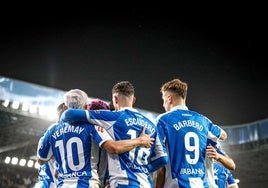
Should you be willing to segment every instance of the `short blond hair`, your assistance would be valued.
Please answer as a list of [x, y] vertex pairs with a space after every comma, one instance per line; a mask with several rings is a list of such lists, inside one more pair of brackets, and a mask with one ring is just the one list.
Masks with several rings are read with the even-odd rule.
[[171, 92], [178, 96], [183, 97], [181, 98], [186, 99], [187, 95], [187, 91], [188, 87], [187, 83], [182, 81], [179, 79], [174, 79], [172, 80], [167, 82], [163, 84], [160, 90], [161, 93], [166, 92], [166, 91]]

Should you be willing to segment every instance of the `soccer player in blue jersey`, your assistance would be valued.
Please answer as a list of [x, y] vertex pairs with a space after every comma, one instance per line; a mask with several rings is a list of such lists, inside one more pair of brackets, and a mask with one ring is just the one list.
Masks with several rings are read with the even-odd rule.
[[134, 86], [128, 81], [122, 81], [115, 84], [112, 89], [112, 100], [115, 111], [108, 111], [100, 110], [96, 111], [88, 110], [89, 111], [82, 110], [70, 109], [64, 112], [61, 118], [65, 121], [86, 121], [103, 126], [107, 130], [114, 140], [122, 140], [136, 138], [141, 132], [144, 127], [146, 128], [146, 133], [149, 133], [154, 140], [153, 144], [150, 148], [142, 147], [137, 147], [131, 151], [120, 154], [108, 154], [109, 178], [110, 188], [152, 188], [153, 186], [152, 181], [150, 176], [150, 172], [154, 171], [166, 164], [168, 159], [165, 149], [158, 136], [156, 125], [143, 115], [133, 108], [133, 105], [135, 101], [134, 90]]
[[227, 155], [225, 151], [223, 151], [218, 140], [208, 139], [206, 153], [206, 157], [205, 161], [206, 167], [206, 173], [208, 181], [210, 188], [218, 188], [218, 186], [215, 181], [216, 178], [215, 175], [213, 167], [215, 162], [216, 161], [222, 165], [229, 170], [235, 170], [236, 166], [235, 163], [232, 158], [231, 158]]
[[239, 187], [232, 174], [229, 169], [225, 168], [223, 165], [218, 163], [219, 162], [214, 162], [213, 164], [213, 168], [214, 172], [215, 180], [217, 187], [218, 188], [237, 188]]
[[[57, 183], [57, 171], [55, 161], [53, 158], [51, 159], [42, 165], [40, 167], [38, 171], [38, 179], [33, 188], [55, 188]], [[64, 108], [64, 103], [60, 103], [57, 108], [58, 122], [61, 115], [65, 109]]]
[[206, 159], [205, 158], [206, 169], [206, 173], [208, 180], [208, 181], [210, 188], [218, 188], [218, 186], [216, 185], [213, 167], [213, 165], [215, 162], [216, 161], [220, 163], [226, 168], [230, 170], [235, 170], [236, 166], [235, 163], [232, 158], [228, 156], [226, 152], [222, 150], [219, 140], [218, 140], [214, 138], [211, 138], [207, 140]]
[[[208, 139], [208, 144], [206, 152], [206, 170], [208, 181], [210, 188], [218, 188], [224, 185], [221, 183], [224, 182], [228, 184], [233, 188], [237, 188], [238, 186], [236, 183], [230, 182], [234, 180], [231, 176], [229, 177], [230, 170], [235, 170], [236, 166], [235, 163], [232, 158], [227, 155], [225, 151], [222, 150], [221, 146], [219, 141], [216, 141], [212, 139]], [[215, 163], [219, 169], [215, 169]], [[219, 163], [223, 167], [218, 167]]]
[[[58, 165], [58, 182], [57, 187], [78, 187], [80, 188], [89, 187], [93, 188], [100, 187], [99, 181], [92, 175], [91, 160], [91, 152], [92, 136], [98, 144], [109, 152], [116, 153], [120, 153], [128, 151], [138, 146], [151, 146], [152, 140], [149, 135], [144, 134], [145, 129], [141, 132], [140, 136], [134, 139], [115, 142], [104, 129], [93, 125], [89, 126], [85, 126], [86, 123], [82, 122], [65, 122], [61, 121], [57, 124], [51, 125], [47, 130], [41, 140], [37, 150], [38, 161], [41, 165], [53, 157]], [[86, 109], [86, 102], [88, 98], [87, 94], [83, 91], [78, 89], [73, 89], [65, 93], [64, 100], [65, 105], [69, 108], [82, 109]]]
[[188, 85], [179, 79], [174, 79], [163, 84], [160, 91], [162, 93], [163, 105], [166, 112], [157, 116], [157, 125], [160, 139], [165, 141], [169, 158], [169, 161], [167, 165], [159, 170], [156, 183], [156, 187], [164, 187], [171, 188], [175, 187], [186, 188], [208, 188], [209, 186], [206, 176], [205, 159], [206, 154], [207, 138], [212, 135], [220, 139], [226, 139], [227, 135], [225, 131], [218, 126], [214, 124], [206, 117], [197, 112], [189, 110], [186, 105], [186, 101]]

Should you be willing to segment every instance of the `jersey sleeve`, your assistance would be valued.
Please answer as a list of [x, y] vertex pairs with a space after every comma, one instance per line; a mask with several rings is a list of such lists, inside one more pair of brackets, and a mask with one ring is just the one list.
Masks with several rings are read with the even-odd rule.
[[101, 146], [104, 142], [108, 140], [112, 140], [112, 138], [103, 127], [95, 125], [94, 128], [93, 137], [96, 142], [99, 146], [100, 148]]
[[217, 126], [219, 125], [214, 124], [211, 122], [209, 122], [208, 125], [208, 139], [210, 139], [215, 142], [217, 143], [222, 133], [222, 131], [221, 127]]
[[63, 121], [69, 122], [73, 121], [88, 122], [86, 115], [86, 110], [78, 109], [68, 109], [64, 111], [61, 116], [60, 120]]
[[37, 151], [37, 155], [41, 160], [48, 161], [52, 156], [52, 150], [51, 145], [49, 140], [50, 136], [50, 132], [51, 132], [49, 128], [45, 133], [40, 139], [38, 145]]
[[110, 129], [113, 124], [117, 121], [119, 121], [119, 118], [121, 113], [119, 112], [112, 111], [108, 110], [87, 110], [86, 113], [86, 117], [88, 121], [89, 122], [103, 127], [107, 130]]
[[153, 149], [151, 160], [148, 166], [149, 173], [157, 170], [168, 163], [168, 158], [165, 145], [163, 144], [159, 138], [158, 134], [155, 139], [155, 143], [154, 150]]
[[64, 112], [63, 113], [60, 120], [70, 122], [74, 121], [77, 122], [88, 122], [92, 124], [99, 125], [105, 128], [106, 130], [109, 129], [112, 124], [118, 119], [119, 113], [110, 111], [111, 110], [89, 110], [73, 109], [69, 109]]
[[157, 170], [168, 163], [168, 158], [166, 148], [166, 146], [164, 142], [165, 138], [165, 133], [164, 135], [165, 129], [164, 131], [164, 126], [160, 123], [161, 121], [158, 116], [155, 122], [156, 124], [156, 128], [157, 130], [155, 134], [155, 142], [154, 149], [152, 153], [152, 157], [150, 162], [148, 166], [149, 171], [152, 172]]
[[228, 186], [228, 187], [232, 185], [236, 184], [236, 182], [233, 176], [232, 177], [232, 172], [231, 174], [230, 170], [226, 169], [227, 177], [227, 181], [226, 179]]
[[165, 131], [165, 125], [163, 121], [161, 120], [163, 119], [158, 118], [161, 116], [158, 116], [156, 121], [158, 136], [161, 141], [162, 144], [165, 145], [165, 138], [166, 140], [165, 135], [166, 135], [165, 133], [166, 129]]

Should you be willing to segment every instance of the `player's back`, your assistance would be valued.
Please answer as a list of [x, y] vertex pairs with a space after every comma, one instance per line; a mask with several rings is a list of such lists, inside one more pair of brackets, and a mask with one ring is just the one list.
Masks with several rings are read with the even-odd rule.
[[[118, 162], [121, 164], [114, 164], [109, 161], [109, 166], [110, 171], [109, 172], [111, 184], [113, 184], [113, 176], [115, 177], [115, 181], [120, 180], [122, 185], [135, 185], [138, 187], [152, 187], [151, 182], [149, 174], [148, 167], [149, 159], [153, 150], [150, 148], [140, 147], [136, 147], [136, 148], [128, 152], [118, 155]], [[147, 127], [146, 132], [148, 135], [148, 132], [152, 133], [156, 132], [156, 126], [145, 117], [139, 113], [132, 110], [125, 110], [121, 113], [120, 117], [117, 121], [113, 126], [114, 134], [114, 139], [117, 140], [132, 139], [138, 137], [142, 130], [144, 126]], [[126, 176], [129, 182], [123, 182]], [[113, 157], [116, 155], [108, 155]], [[109, 157], [110, 161], [113, 158]], [[117, 173], [120, 172], [120, 175]]]
[[169, 153], [169, 161], [171, 169], [172, 179], [177, 178], [181, 188], [185, 188], [196, 187], [200, 188], [204, 187], [208, 187], [207, 180], [205, 176], [205, 157], [207, 140], [208, 130], [207, 119], [201, 115], [195, 112], [187, 110], [180, 109], [176, 109], [165, 113], [159, 116], [158, 123], [160, 135], [166, 134], [166, 142]]
[[[137, 147], [130, 151], [120, 154], [108, 154], [109, 175], [110, 177], [109, 182], [112, 188], [117, 185], [121, 185], [121, 187], [127, 187], [131, 186], [148, 188], [153, 186], [149, 174], [148, 164], [151, 156], [155, 147], [154, 143], [151, 148]], [[123, 140], [137, 138], [142, 131], [143, 127], [146, 127], [146, 134], [152, 133], [152, 137], [156, 138], [157, 134], [156, 125], [143, 115], [137, 111], [133, 109], [124, 109], [116, 112], [102, 111], [97, 112], [91, 111], [90, 114], [90, 118], [97, 121], [101, 119], [101, 122], [97, 123], [103, 125], [114, 140]], [[103, 119], [106, 119], [104, 124]]]
[[96, 134], [96, 131], [93, 125], [84, 125], [80, 123], [74, 123], [70, 124], [66, 122], [61, 121], [58, 125], [53, 127], [50, 131], [50, 141], [53, 155], [59, 166], [58, 171], [58, 178], [59, 186], [66, 184], [81, 187], [87, 187], [91, 184], [96, 183], [94, 178], [92, 181], [91, 156], [91, 148], [92, 136]]

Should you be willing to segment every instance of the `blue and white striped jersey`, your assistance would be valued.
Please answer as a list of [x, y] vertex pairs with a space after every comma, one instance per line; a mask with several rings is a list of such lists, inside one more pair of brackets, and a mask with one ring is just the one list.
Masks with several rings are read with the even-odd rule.
[[44, 187], [51, 188], [55, 188], [56, 186], [57, 180], [55, 176], [54, 175], [54, 171], [55, 167], [54, 164], [54, 159], [50, 159], [50, 160], [45, 163], [46, 164], [41, 165], [38, 171], [38, 179], [33, 188], [46, 188]]
[[77, 123], [73, 122], [69, 123], [61, 121], [57, 124], [53, 125], [49, 127], [42, 138], [40, 147], [37, 152], [38, 157], [43, 160], [49, 160], [53, 154], [55, 160], [58, 164], [58, 187], [68, 186], [79, 187], [89, 187], [95, 184], [100, 184], [98, 177], [93, 176], [91, 165], [91, 153], [92, 137], [97, 142], [99, 146], [106, 141], [112, 139], [108, 133], [102, 128], [93, 125], [89, 126], [85, 126], [84, 124], [88, 125], [88, 123], [83, 123], [81, 122]]
[[130, 151], [120, 154], [108, 154], [109, 177], [109, 182], [111, 187], [123, 188], [124, 187], [147, 188], [153, 187], [151, 178], [150, 177], [150, 172], [155, 171], [167, 163], [167, 154], [164, 146], [159, 138], [156, 125], [143, 115], [133, 108], [125, 108], [119, 111], [99, 110], [95, 111], [87, 110], [70, 109], [64, 112], [61, 118], [65, 121], [86, 121], [103, 126], [114, 140], [121, 140], [132, 139], [138, 137], [142, 131], [143, 127], [146, 127], [145, 134], [151, 134], [155, 141], [151, 148], [137, 147]]
[[169, 166], [171, 171], [165, 173], [170, 173], [172, 179], [177, 181], [177, 187], [184, 188], [208, 188], [208, 184], [206, 176], [205, 159], [206, 153], [207, 139], [211, 134], [219, 138], [221, 134], [221, 128], [218, 126], [213, 124], [209, 119], [202, 115], [196, 112], [188, 110], [187, 106], [177, 106], [170, 111], [162, 114], [157, 117], [157, 126], [159, 134], [161, 140], [165, 140], [164, 141], [167, 147], [169, 158]]

